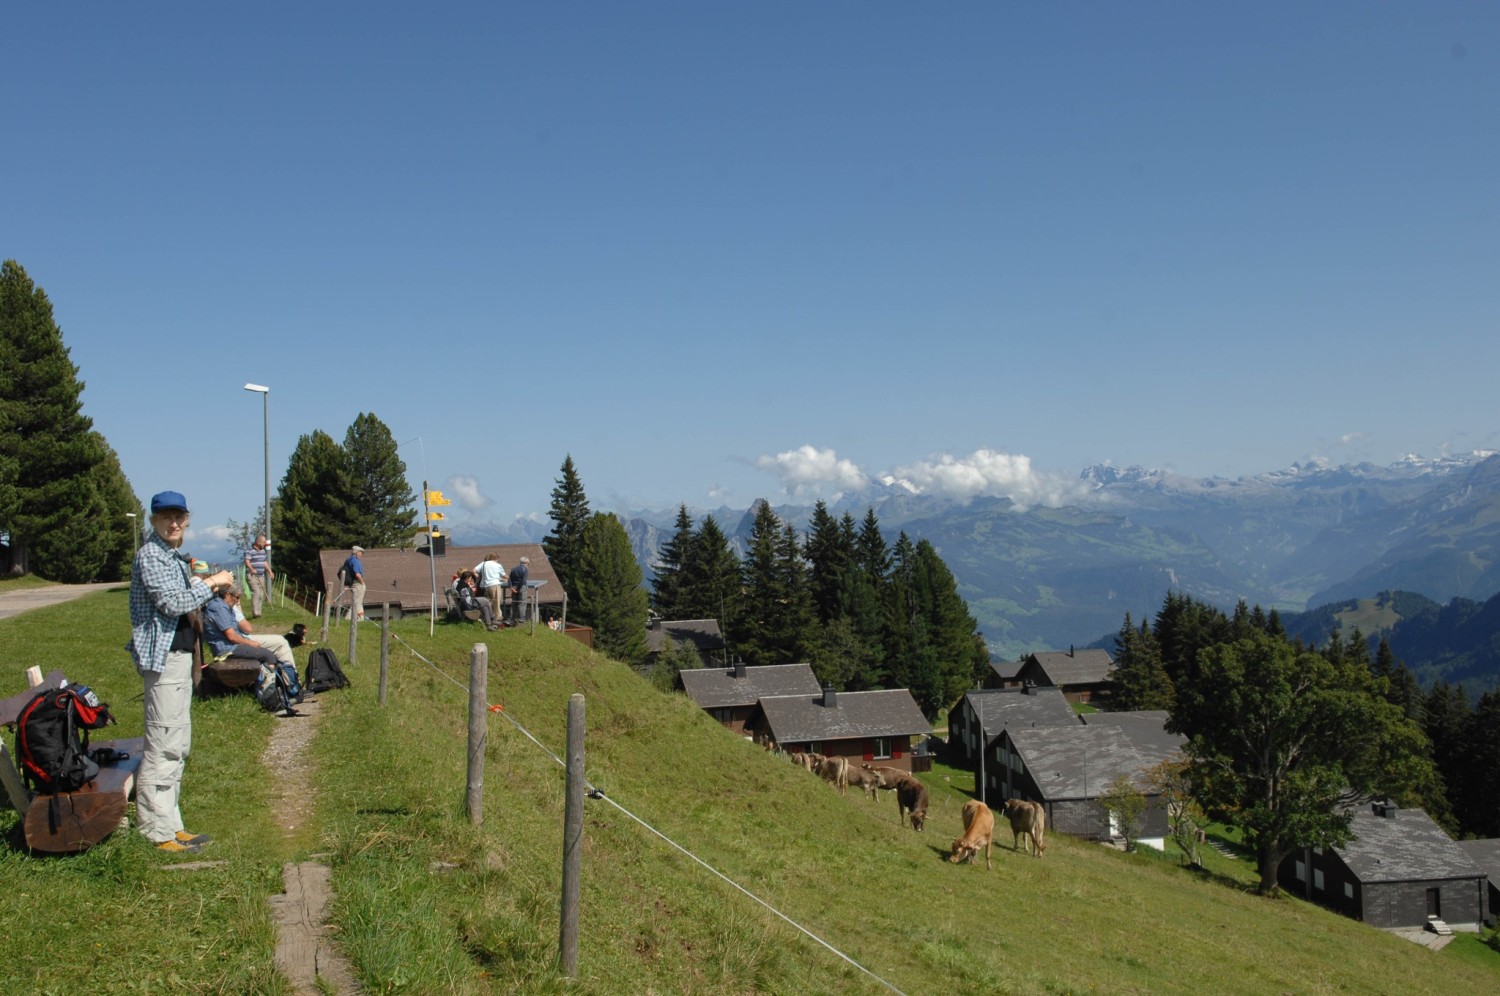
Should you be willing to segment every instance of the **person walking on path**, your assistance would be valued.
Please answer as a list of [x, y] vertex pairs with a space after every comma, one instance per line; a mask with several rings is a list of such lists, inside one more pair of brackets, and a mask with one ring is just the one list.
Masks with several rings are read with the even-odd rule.
[[246, 549], [244, 557], [247, 583], [251, 592], [251, 619], [258, 618], [262, 613], [263, 605], [268, 602], [268, 585], [274, 578], [274, 574], [269, 564], [269, 543], [264, 535], [258, 535], [252, 545]]
[[364, 602], [366, 587], [362, 556], [365, 551], [361, 546], [355, 545], [341, 569], [345, 583], [352, 593], [351, 619], [357, 622], [365, 619]]
[[164, 490], [151, 498], [151, 534], [138, 551], [132, 566], [129, 601], [132, 635], [127, 647], [144, 682], [144, 749], [136, 780], [137, 830], [163, 851], [196, 853], [210, 838], [184, 830], [180, 807], [181, 781], [191, 742], [192, 663], [197, 636], [190, 614], [213, 598], [213, 587], [230, 585], [233, 573], [223, 570], [205, 579], [192, 576], [190, 559], [180, 551], [190, 516], [186, 500], [180, 492]]

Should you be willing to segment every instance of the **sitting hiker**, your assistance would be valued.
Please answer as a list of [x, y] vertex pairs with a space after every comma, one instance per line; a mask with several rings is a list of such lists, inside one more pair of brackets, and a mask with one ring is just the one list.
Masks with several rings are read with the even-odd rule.
[[218, 592], [218, 597], [210, 599], [205, 605], [203, 611], [204, 637], [218, 660], [232, 655], [258, 660], [266, 664], [284, 663], [295, 667], [295, 661], [286, 638], [274, 635], [259, 635], [252, 639], [241, 632], [235, 618], [235, 609], [239, 604], [240, 592], [236, 586], [230, 585]]
[[477, 610], [480, 614], [481, 620], [487, 630], [494, 630], [499, 628], [494, 619], [492, 605], [489, 598], [477, 594], [477, 582], [473, 572], [466, 570], [461, 573], [455, 586], [455, 593], [458, 601], [460, 612]]

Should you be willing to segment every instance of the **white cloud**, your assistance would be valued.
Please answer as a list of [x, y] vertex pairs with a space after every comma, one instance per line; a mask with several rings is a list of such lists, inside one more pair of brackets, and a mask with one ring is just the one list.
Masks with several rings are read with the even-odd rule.
[[1366, 438], [1367, 434], [1362, 431], [1356, 431], [1343, 434], [1339, 438], [1338, 442], [1342, 445], [1349, 445], [1362, 440]]
[[762, 455], [755, 460], [757, 467], [771, 473], [780, 480], [783, 488], [790, 495], [804, 495], [830, 489], [837, 491], [857, 491], [868, 487], [869, 477], [854, 463], [846, 459], [839, 459], [833, 449], [818, 449], [808, 444], [797, 449], [772, 455]]
[[939, 454], [913, 464], [899, 467], [881, 479], [886, 484], [898, 484], [916, 492], [965, 499], [979, 496], [1008, 497], [1021, 508], [1039, 505], [1056, 507], [1076, 500], [1087, 493], [1087, 486], [1077, 478], [1050, 472], [1039, 472], [1032, 467], [1030, 457], [1020, 454], [1007, 454], [981, 448], [966, 456]]
[[445, 484], [445, 492], [462, 507], [469, 512], [476, 512], [488, 507], [492, 501], [481, 493], [477, 479], [470, 475], [452, 475]]
[[230, 529], [224, 525], [215, 525], [191, 530], [191, 536], [195, 538], [204, 537], [217, 542], [228, 542], [233, 535]]

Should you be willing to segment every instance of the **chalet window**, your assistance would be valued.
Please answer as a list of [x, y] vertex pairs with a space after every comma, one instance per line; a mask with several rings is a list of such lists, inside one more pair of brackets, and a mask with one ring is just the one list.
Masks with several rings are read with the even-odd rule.
[[1324, 872], [1320, 869], [1313, 869], [1313, 884], [1314, 888], [1320, 891], [1324, 889]]
[[874, 738], [873, 743], [873, 752], [875, 760], [889, 759], [892, 755], [891, 749], [892, 743], [890, 738]]
[[1352, 883], [1348, 882], [1345, 882], [1343, 888], [1345, 897], [1351, 899], [1353, 898], [1354, 893]]
[[823, 753], [822, 745], [820, 741], [813, 741], [808, 744], [807, 752], [812, 753]]
[[1298, 882], [1306, 882], [1306, 864], [1299, 859], [1294, 862], [1294, 877]]
[[728, 724], [731, 720], [732, 710], [729, 708], [716, 708], [713, 713], [715, 719], [722, 724]]
[[1312, 847], [1312, 853], [1317, 856], [1322, 856], [1325, 850], [1321, 847]]

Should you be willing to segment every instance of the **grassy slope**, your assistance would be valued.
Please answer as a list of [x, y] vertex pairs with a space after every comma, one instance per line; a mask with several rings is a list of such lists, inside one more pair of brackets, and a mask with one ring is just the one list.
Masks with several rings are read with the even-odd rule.
[[[491, 635], [490, 697], [557, 754], [563, 751], [566, 701], [575, 690], [586, 696], [588, 776], [618, 802], [905, 992], [1389, 991], [1398, 979], [1404, 992], [1484, 991], [1500, 983], [1500, 960], [1446, 958], [1295, 900], [1261, 900], [1222, 876], [1198, 877], [1159, 859], [1128, 855], [1054, 836], [1042, 862], [997, 848], [993, 870], [945, 863], [968, 778], [933, 772], [929, 833], [900, 830], [892, 798], [840, 797], [810, 776], [726, 733], [680, 697], [660, 695], [625, 669], [553, 633]], [[553, 992], [565, 988], [555, 977], [563, 802], [563, 769], [501, 716], [490, 717], [483, 827], [473, 828], [463, 814], [466, 703], [467, 653], [480, 631], [405, 622], [396, 632], [439, 669], [393, 643], [389, 705], [375, 704], [375, 633], [364, 639], [353, 690], [325, 695], [324, 726], [314, 746], [319, 762], [319, 834], [283, 841], [265, 813], [265, 773], [254, 763], [274, 721], [239, 698], [195, 705], [195, 749], [186, 796], [191, 825], [219, 836], [212, 853], [228, 865], [187, 875], [158, 872], [161, 860], [134, 835], [118, 835], [83, 856], [53, 861], [0, 852], [0, 990], [29, 989], [50, 970], [60, 990], [121, 991], [124, 979], [111, 968], [129, 958], [166, 986], [203, 991], [277, 991], [264, 896], [275, 890], [280, 860], [325, 850], [334, 866], [340, 936], [370, 992]], [[572, 992], [866, 993], [882, 987], [653, 836], [606, 800], [587, 802], [579, 980], [566, 986]], [[140, 727], [134, 673], [120, 663], [125, 599], [111, 593], [0, 623], [0, 681], [16, 685], [23, 664], [67, 661], [118, 706], [127, 735]], [[102, 936], [37, 921], [41, 903], [63, 911], [53, 921], [115, 926]], [[78, 947], [80, 935], [102, 945], [93, 966], [47, 953]]]

